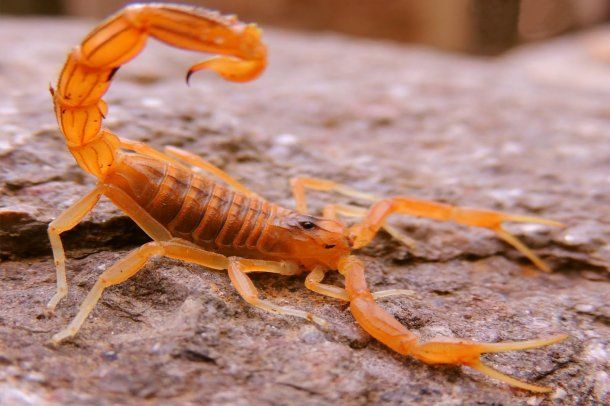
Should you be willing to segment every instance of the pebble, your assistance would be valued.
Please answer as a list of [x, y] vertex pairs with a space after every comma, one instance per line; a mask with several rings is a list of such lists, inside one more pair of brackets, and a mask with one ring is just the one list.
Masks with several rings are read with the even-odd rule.
[[595, 308], [593, 305], [589, 304], [578, 304], [573, 308], [579, 312], [584, 313], [589, 313], [595, 310]]
[[570, 246], [580, 246], [582, 247], [594, 245], [595, 242], [604, 239], [600, 234], [600, 230], [597, 222], [584, 222], [568, 229], [564, 231], [560, 238], [563, 243]]
[[143, 98], [141, 102], [143, 106], [148, 107], [154, 108], [155, 107], [159, 107], [163, 106], [164, 102], [161, 99], [157, 98], [147, 97], [149, 98]]
[[555, 400], [559, 400], [563, 399], [567, 396], [567, 392], [564, 389], [560, 388], [556, 388], [551, 397], [551, 399]]
[[325, 341], [324, 335], [317, 328], [312, 326], [307, 325], [302, 327], [299, 336], [300, 339], [303, 343], [312, 345], [321, 343]]
[[12, 115], [18, 113], [18, 111], [15, 107], [11, 106], [0, 106], [0, 115]]
[[526, 403], [531, 406], [535, 406], [539, 405], [542, 401], [542, 398], [534, 396], [533, 396], [529, 398], [528, 399]]
[[108, 361], [114, 361], [118, 359], [118, 355], [117, 352], [113, 351], [106, 351], [102, 353], [103, 360], [104, 359]]
[[284, 134], [279, 134], [274, 137], [273, 138], [274, 143], [279, 144], [277, 145], [288, 146], [294, 145], [298, 142], [298, 138], [296, 135], [288, 133], [282, 133]]
[[604, 344], [600, 342], [593, 342], [586, 346], [585, 350], [583, 352], [583, 358], [592, 363], [597, 363], [606, 364], [610, 359], [609, 355], [606, 349]]

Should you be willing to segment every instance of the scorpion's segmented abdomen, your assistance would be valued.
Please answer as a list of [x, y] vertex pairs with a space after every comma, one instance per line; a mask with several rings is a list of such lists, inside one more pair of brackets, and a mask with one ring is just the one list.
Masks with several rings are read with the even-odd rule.
[[261, 199], [245, 196], [196, 173], [184, 169], [176, 165], [139, 155], [124, 155], [119, 167], [107, 177], [106, 181], [124, 191], [141, 207], [160, 223], [168, 229], [172, 235], [192, 242], [207, 249], [212, 249], [223, 254], [253, 257], [264, 257], [264, 246], [269, 238], [262, 238], [269, 225], [274, 223], [284, 210]]

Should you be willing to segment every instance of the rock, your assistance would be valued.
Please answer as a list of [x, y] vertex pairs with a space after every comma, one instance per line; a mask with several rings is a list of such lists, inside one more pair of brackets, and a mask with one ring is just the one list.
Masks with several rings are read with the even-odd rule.
[[[556, 388], [555, 395], [543, 396], [512, 389], [464, 368], [433, 367], [393, 353], [361, 332], [343, 303], [311, 293], [303, 287], [303, 277], [255, 276], [262, 295], [279, 304], [311, 311], [331, 322], [327, 332], [299, 320], [264, 313], [242, 302], [225, 274], [166, 259], [153, 260], [134, 278], [107, 291], [75, 339], [58, 347], [47, 344], [51, 335], [66, 326], [101, 271], [148, 238], [106, 199], [77, 227], [64, 235], [70, 293], [50, 319], [41, 311], [55, 289], [55, 273], [46, 234], [48, 223], [95, 184], [76, 166], [56, 128], [47, 87], [55, 79], [69, 48], [80, 41], [92, 24], [65, 20], [0, 20], [0, 94], [0, 328], [0, 403], [155, 403], [362, 404], [366, 403], [603, 404], [607, 399], [608, 285], [610, 233], [609, 63], [587, 54], [579, 35], [521, 49], [496, 60], [482, 60], [443, 54], [413, 47], [320, 34], [293, 34], [270, 30], [265, 32], [271, 51], [270, 70], [257, 82], [237, 85], [224, 82], [209, 73], [198, 73], [186, 88], [183, 73], [195, 57], [152, 43], [136, 62], [120, 70], [106, 98], [110, 108], [106, 124], [116, 133], [160, 147], [167, 144], [181, 146], [214, 162], [269, 199], [291, 206], [288, 178], [298, 175], [326, 177], [378, 195], [407, 194], [454, 204], [483, 207], [555, 219], [568, 225], [564, 230], [529, 227], [511, 228], [553, 266], [554, 273], [543, 274], [487, 231], [417, 219], [395, 219], [394, 224], [418, 242], [412, 253], [384, 234], [362, 252], [372, 289], [411, 289], [414, 296], [386, 299], [381, 304], [409, 328], [424, 336], [437, 333], [477, 340], [514, 340], [567, 332], [571, 339], [547, 349], [486, 357], [490, 363], [518, 378]], [[311, 193], [314, 209], [328, 201], [350, 202], [340, 196]], [[341, 284], [334, 273], [328, 283]]]

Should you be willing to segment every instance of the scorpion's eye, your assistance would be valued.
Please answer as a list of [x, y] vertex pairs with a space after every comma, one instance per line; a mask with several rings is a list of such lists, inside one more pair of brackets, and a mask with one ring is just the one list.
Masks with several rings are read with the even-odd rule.
[[312, 222], [308, 221], [302, 221], [298, 223], [304, 230], [309, 230], [314, 228], [315, 226], [316, 225]]

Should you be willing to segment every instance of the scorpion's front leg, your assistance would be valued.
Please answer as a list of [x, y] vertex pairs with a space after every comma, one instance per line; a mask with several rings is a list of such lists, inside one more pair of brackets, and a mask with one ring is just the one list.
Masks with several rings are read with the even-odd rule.
[[309, 312], [278, 306], [266, 300], [260, 299], [258, 291], [249, 277], [246, 273], [253, 272], [269, 272], [278, 273], [286, 275], [297, 275], [300, 271], [297, 266], [289, 263], [242, 259], [235, 257], [231, 257], [228, 269], [229, 276], [233, 285], [245, 301], [254, 306], [263, 310], [276, 314], [293, 316], [303, 318], [314, 322], [323, 327], [329, 323]]
[[483, 353], [503, 352], [536, 348], [554, 344], [567, 338], [566, 334], [561, 334], [541, 339], [522, 341], [498, 343], [481, 343], [458, 339], [448, 338], [437, 338], [430, 341], [420, 342], [414, 334], [409, 331], [392, 316], [375, 303], [373, 296], [368, 289], [364, 274], [364, 265], [356, 258], [350, 255], [339, 263], [339, 272], [344, 275], [346, 282], [346, 289], [350, 302], [350, 310], [361, 327], [375, 338], [398, 353], [411, 356], [429, 364], [448, 364], [468, 366], [496, 379], [500, 380], [513, 386], [536, 392], [550, 392], [551, 388], [526, 383], [501, 373], [482, 363], [480, 358]]
[[[349, 297], [347, 291], [340, 287], [323, 283], [322, 282], [326, 273], [328, 270], [322, 267], [316, 267], [308, 274], [305, 280], [305, 286], [312, 291], [322, 295], [345, 301], [349, 301]], [[389, 289], [387, 290], [378, 291], [372, 293], [374, 299], [378, 299], [396, 296], [413, 296], [415, 292], [404, 289]]]
[[465, 208], [434, 202], [405, 197], [394, 197], [381, 200], [374, 204], [368, 211], [362, 223], [352, 226], [350, 230], [350, 236], [354, 244], [354, 248], [360, 248], [370, 243], [380, 228], [384, 225], [387, 218], [394, 213], [429, 218], [442, 221], [449, 221], [468, 226], [486, 228], [495, 232], [497, 236], [511, 245], [532, 261], [537, 267], [546, 272], [550, 271], [549, 266], [518, 239], [503, 228], [503, 222], [520, 222], [535, 223], [553, 226], [563, 226], [560, 222], [540, 218], [508, 214], [494, 211]]

